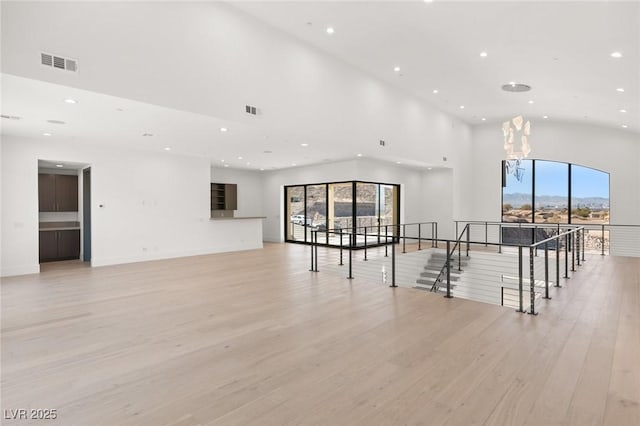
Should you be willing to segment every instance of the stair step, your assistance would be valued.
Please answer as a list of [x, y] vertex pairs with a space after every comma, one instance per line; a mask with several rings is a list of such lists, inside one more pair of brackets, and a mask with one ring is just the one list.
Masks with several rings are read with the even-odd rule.
[[[433, 280], [431, 280], [419, 278], [419, 279], [416, 280], [416, 284], [421, 284], [429, 287], [429, 290], [433, 285], [434, 284]], [[446, 282], [442, 282], [444, 283], [439, 283], [438, 287], [446, 287]], [[454, 284], [451, 284], [452, 289], [453, 288], [457, 285]]]
[[[420, 272], [420, 277], [429, 278], [433, 279], [432, 280], [432, 281], [439, 276], [439, 272], [422, 272], [421, 274]], [[460, 275], [451, 273], [450, 277], [451, 281], [457, 281], [460, 277]], [[446, 273], [442, 275], [442, 279], [445, 280], [446, 278]]]

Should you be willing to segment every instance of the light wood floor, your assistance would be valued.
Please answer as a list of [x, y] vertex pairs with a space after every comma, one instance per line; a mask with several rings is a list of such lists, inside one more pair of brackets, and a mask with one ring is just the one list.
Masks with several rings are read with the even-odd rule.
[[2, 279], [2, 346], [1, 377], [3, 418], [9, 409], [32, 408], [57, 409], [56, 421], [2, 421], [6, 424], [114, 425], [271, 425], [294, 424], [337, 425], [453, 424], [552, 425], [640, 425], [640, 259], [592, 256], [535, 316], [518, 314], [509, 309], [403, 288], [395, 288], [309, 271], [309, 247], [271, 243], [262, 250], [97, 268], [68, 265], [48, 266], [42, 274]]

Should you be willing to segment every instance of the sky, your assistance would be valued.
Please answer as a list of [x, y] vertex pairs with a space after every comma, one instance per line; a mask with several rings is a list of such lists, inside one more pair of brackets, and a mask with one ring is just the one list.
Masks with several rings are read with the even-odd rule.
[[[536, 160], [536, 196], [551, 195], [568, 196], [568, 165], [564, 163]], [[601, 171], [572, 164], [572, 196], [581, 198], [588, 197], [598, 197], [609, 198], [609, 174]], [[531, 193], [532, 187], [532, 160], [523, 160], [520, 167], [525, 168], [523, 181], [519, 183], [513, 175], [507, 175], [507, 185], [503, 193]]]

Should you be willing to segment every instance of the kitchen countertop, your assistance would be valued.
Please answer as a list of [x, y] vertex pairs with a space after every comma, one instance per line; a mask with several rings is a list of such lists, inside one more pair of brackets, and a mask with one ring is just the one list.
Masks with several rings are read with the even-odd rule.
[[72, 230], [80, 230], [80, 226], [79, 222], [39, 222], [39, 231], [51, 231]]

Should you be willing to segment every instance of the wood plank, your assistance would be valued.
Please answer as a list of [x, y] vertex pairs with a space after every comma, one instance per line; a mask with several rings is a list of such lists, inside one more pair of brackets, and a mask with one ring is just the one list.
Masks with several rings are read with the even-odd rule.
[[[539, 302], [537, 317], [515, 313], [512, 309], [403, 288], [392, 289], [379, 283], [308, 271], [309, 247], [291, 244], [268, 244], [261, 250], [93, 268], [74, 262], [42, 267], [42, 274], [3, 279], [0, 288], [2, 299], [2, 409], [57, 408], [59, 418], [49, 424], [187, 425], [204, 424], [595, 424], [640, 425], [640, 258], [591, 257], [562, 287], [552, 291], [553, 300]], [[321, 253], [321, 257], [335, 262], [335, 254]], [[4, 418], [3, 424], [19, 424]]]

